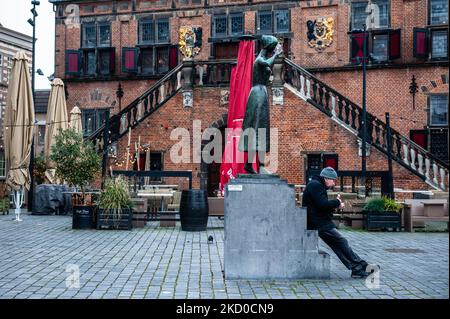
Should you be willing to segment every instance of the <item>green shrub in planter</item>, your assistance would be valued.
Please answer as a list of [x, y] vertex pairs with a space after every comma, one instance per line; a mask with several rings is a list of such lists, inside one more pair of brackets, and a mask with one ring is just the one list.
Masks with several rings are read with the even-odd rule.
[[104, 188], [99, 197], [98, 204], [99, 208], [97, 222], [97, 228], [111, 227], [118, 229], [120, 228], [131, 229], [132, 208], [134, 204], [131, 200], [128, 183], [120, 176], [115, 178], [106, 180]]
[[369, 230], [374, 229], [401, 229], [401, 217], [399, 213], [401, 208], [402, 208], [401, 204], [396, 203], [395, 200], [385, 197], [380, 198], [374, 198], [369, 200], [364, 207], [365, 219], [364, 223], [365, 228]]
[[384, 199], [382, 198], [374, 198], [369, 200], [368, 200], [363, 209], [364, 211], [368, 211], [383, 212], [385, 209]]
[[375, 198], [368, 200], [363, 209], [365, 211], [380, 212], [384, 212], [388, 211], [392, 212], [396, 212], [398, 213], [402, 207], [402, 205], [398, 203], [393, 199], [391, 199], [387, 197], [382, 197], [380, 198]]
[[93, 143], [83, 140], [82, 134], [77, 132], [72, 128], [64, 130], [60, 130], [55, 137], [55, 142], [51, 149], [50, 161], [54, 163], [56, 171], [56, 177], [74, 187], [80, 187], [82, 193], [80, 197], [75, 194], [72, 195], [73, 215], [72, 224], [72, 228], [77, 229], [87, 229], [95, 227], [92, 200], [92, 196], [86, 196], [85, 192], [86, 188], [99, 174], [101, 170], [101, 158], [95, 149]]
[[389, 199], [391, 198], [384, 197], [384, 210], [387, 211], [397, 212], [397, 213], [401, 210], [402, 206], [401, 204], [396, 202], [394, 199]]
[[101, 158], [95, 149], [93, 143], [83, 140], [82, 134], [77, 132], [72, 128], [64, 130], [60, 130], [55, 137], [55, 142], [51, 149], [52, 151], [49, 158], [55, 165], [57, 177], [66, 182], [71, 186], [76, 186], [80, 187], [83, 194], [83, 201], [85, 188], [98, 176], [101, 170]]

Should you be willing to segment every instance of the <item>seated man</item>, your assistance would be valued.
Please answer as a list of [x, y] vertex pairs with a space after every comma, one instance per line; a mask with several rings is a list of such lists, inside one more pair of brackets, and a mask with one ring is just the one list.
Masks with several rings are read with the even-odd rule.
[[354, 278], [362, 278], [366, 277], [370, 274], [365, 271], [368, 263], [361, 259], [357, 254], [353, 252], [347, 241], [336, 229], [336, 227], [332, 220], [333, 212], [336, 208], [343, 208], [344, 204], [339, 197], [335, 200], [328, 200], [327, 192], [326, 190], [333, 187], [337, 178], [337, 173], [332, 167], [326, 167], [321, 171], [320, 176], [315, 175], [307, 185], [303, 193], [303, 199], [302, 206], [307, 208], [307, 228], [311, 230], [318, 230], [319, 237], [333, 250], [344, 265], [350, 270], [352, 270], [351, 276]]

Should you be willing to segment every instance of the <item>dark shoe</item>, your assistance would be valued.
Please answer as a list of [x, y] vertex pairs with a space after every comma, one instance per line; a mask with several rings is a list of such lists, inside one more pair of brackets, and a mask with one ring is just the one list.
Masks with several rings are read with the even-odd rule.
[[257, 174], [257, 172], [253, 169], [252, 164], [247, 163], [244, 165], [244, 169], [250, 174]]
[[358, 270], [352, 270], [351, 277], [354, 278], [364, 278], [370, 275], [371, 274], [361, 269]]
[[368, 265], [370, 265], [365, 261], [364, 260], [360, 262], [360, 266], [361, 265], [363, 270], [366, 270]]

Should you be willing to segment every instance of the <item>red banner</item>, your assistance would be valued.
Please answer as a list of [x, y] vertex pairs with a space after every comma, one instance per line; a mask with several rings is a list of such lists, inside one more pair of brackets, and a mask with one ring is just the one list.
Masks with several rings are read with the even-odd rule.
[[[229, 105], [227, 124], [225, 149], [222, 158], [222, 162], [220, 170], [220, 188], [222, 195], [225, 186], [229, 180], [234, 178], [239, 174], [246, 173], [244, 166], [247, 159], [246, 153], [240, 152], [238, 148], [243, 119], [245, 112], [247, 100], [252, 86], [252, 71], [255, 58], [254, 47], [254, 40], [241, 40], [239, 46], [237, 66], [232, 69], [230, 84]], [[258, 171], [258, 167], [256, 159], [253, 165], [255, 170]]]

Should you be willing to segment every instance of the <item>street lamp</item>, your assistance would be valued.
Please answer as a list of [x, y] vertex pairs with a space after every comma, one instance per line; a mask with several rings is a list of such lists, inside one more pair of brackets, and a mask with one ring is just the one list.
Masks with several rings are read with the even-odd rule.
[[[367, 55], [366, 30], [366, 26], [364, 23], [363, 28], [363, 48], [362, 67], [363, 79], [362, 102], [362, 144], [361, 149], [362, 157], [361, 168], [362, 180], [362, 184], [365, 188], [366, 180], [366, 145], [367, 125], [366, 120], [367, 116], [366, 111], [366, 59]], [[367, 191], [365, 191], [366, 195], [367, 197]]]
[[[33, 15], [33, 18], [28, 19], [28, 23], [33, 27], [32, 48], [32, 85], [33, 103], [34, 105], [35, 97], [35, 55], [36, 33], [36, 18], [38, 15], [35, 7], [40, 5], [40, 1], [33, 0], [31, 3], [33, 7], [31, 11]], [[29, 192], [27, 209], [30, 213], [32, 211], [33, 199], [34, 187], [33, 182], [34, 184], [33, 172], [34, 150], [34, 134], [33, 134], [31, 151], [30, 158], [30, 163], [29, 167], [30, 171], [30, 188]]]

